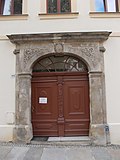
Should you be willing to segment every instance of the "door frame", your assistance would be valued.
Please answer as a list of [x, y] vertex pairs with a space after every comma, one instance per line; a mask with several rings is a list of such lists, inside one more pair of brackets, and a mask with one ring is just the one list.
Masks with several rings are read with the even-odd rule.
[[79, 58], [84, 61], [88, 68], [89, 72], [89, 80], [90, 102], [90, 131], [89, 136], [93, 144], [100, 145], [106, 145], [109, 141], [109, 127], [107, 123], [106, 108], [105, 86], [104, 63], [104, 57], [103, 52], [106, 50], [103, 46], [103, 42], [109, 38], [110, 32], [70, 32], [66, 32], [62, 33], [30, 34], [26, 34], [10, 35], [8, 37], [12, 43], [16, 44], [16, 48], [14, 52], [16, 56], [16, 86], [15, 88], [16, 92], [16, 96], [15, 127], [13, 132], [13, 138], [15, 142], [19, 142], [30, 143], [33, 136], [32, 132], [31, 115], [31, 85], [32, 67], [40, 57], [45, 56], [51, 54], [59, 55], [68, 54]]

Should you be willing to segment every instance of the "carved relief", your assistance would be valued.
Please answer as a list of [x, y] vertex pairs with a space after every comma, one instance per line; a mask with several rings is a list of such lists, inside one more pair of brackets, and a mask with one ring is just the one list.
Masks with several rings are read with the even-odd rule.
[[43, 90], [41, 90], [40, 95], [42, 97], [47, 97], [47, 91]]
[[93, 42], [93, 44], [89, 43], [81, 43], [79, 44], [75, 43], [77, 44], [67, 45], [67, 46], [65, 50], [67, 52], [71, 53], [75, 53], [81, 55], [81, 57], [87, 57], [85, 58], [89, 60], [87, 61], [91, 61], [92, 65], [95, 66], [97, 61], [97, 56], [99, 56], [95, 53], [98, 53], [99, 49], [98, 48], [98, 44], [94, 44]]
[[58, 77], [58, 102], [59, 112], [59, 116], [60, 118], [63, 117], [63, 82], [62, 77]]
[[55, 44], [57, 43], [54, 44], [54, 49], [56, 53], [62, 53], [63, 51], [63, 45], [64, 44], [60, 43]]
[[81, 47], [80, 49], [82, 53], [83, 54], [90, 59], [93, 64], [94, 66], [95, 64], [95, 48], [93, 47], [88, 48], [90, 47]]
[[53, 51], [53, 49], [52, 45], [48, 46], [50, 45], [44, 45], [39, 48], [30, 48], [24, 49], [24, 61], [23, 59], [24, 63], [24, 67], [25, 67], [29, 60], [35, 56], [36, 57], [40, 56], [44, 53], [48, 53]]

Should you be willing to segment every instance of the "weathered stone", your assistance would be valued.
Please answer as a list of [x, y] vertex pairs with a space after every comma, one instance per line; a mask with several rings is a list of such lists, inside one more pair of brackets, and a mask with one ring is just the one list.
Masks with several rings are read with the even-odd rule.
[[92, 144], [99, 145], [106, 145], [107, 141], [106, 139], [106, 135], [105, 124], [92, 124], [90, 129], [91, 137]]
[[14, 137], [14, 142], [25, 143], [30, 143], [31, 139], [33, 138], [32, 129], [32, 125], [31, 124], [29, 125], [16, 125], [13, 131], [14, 136], [13, 139]]
[[104, 77], [102, 72], [90, 72], [89, 75], [89, 79], [91, 90], [90, 95], [90, 99], [92, 103], [91, 104], [91, 112], [92, 116], [91, 123], [94, 124], [102, 124], [106, 123], [104, 121], [104, 115], [105, 117], [104, 112], [106, 110], [102, 109], [105, 107], [104, 100], [105, 97], [103, 95], [104, 86], [103, 85]]

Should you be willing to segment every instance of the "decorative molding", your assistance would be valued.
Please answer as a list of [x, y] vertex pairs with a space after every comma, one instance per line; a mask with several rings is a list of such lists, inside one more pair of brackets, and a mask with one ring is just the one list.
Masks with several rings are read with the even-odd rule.
[[25, 49], [24, 52], [24, 67], [26, 65], [29, 60], [30, 59], [35, 55], [39, 55], [40, 50], [37, 48], [32, 49], [28, 48], [30, 49]]
[[82, 58], [83, 56], [86, 60], [88, 62], [94, 66], [96, 65], [97, 59], [100, 55], [99, 54], [99, 47], [98, 43], [94, 42], [93, 43], [87, 42], [89, 43], [84, 42], [80, 42], [76, 48], [77, 43], [76, 45], [71, 45], [73, 44], [65, 46], [65, 52], [72, 53], [74, 54], [75, 53], [81, 56]]
[[64, 47], [62, 43], [54, 43], [54, 49], [56, 53], [61, 55], [62, 54], [63, 56], [64, 52], [63, 54], [64, 48]]
[[50, 42], [48, 41], [54, 42], [56, 40], [60, 41], [65, 40], [67, 42], [74, 41], [89, 42], [93, 41], [91, 42], [101, 42], [107, 40], [109, 36], [112, 33], [107, 31], [106, 31], [103, 31], [99, 32], [68, 32], [54, 33], [50, 33], [34, 34], [21, 34], [7, 35], [7, 36], [10, 40], [12, 43], [19, 44], [24, 44], [29, 42], [33, 42], [33, 41], [38, 43], [39, 42]]
[[24, 67], [25, 67], [27, 63], [28, 63], [30, 59], [34, 57], [38, 57], [42, 54], [45, 53], [49, 53], [50, 52], [50, 48], [49, 44], [47, 45], [41, 45], [41, 47], [39, 48], [30, 48], [24, 49], [24, 58], [23, 59], [24, 63]]
[[92, 65], [95, 65], [95, 56], [96, 58], [95, 53], [96, 52], [95, 49], [96, 51], [95, 47], [81, 47], [80, 50], [84, 56], [85, 56], [90, 60], [92, 60], [90, 61], [94, 64]]
[[59, 117], [62, 118], [63, 116], [63, 81], [62, 77], [58, 77], [58, 84], [57, 82], [58, 86], [58, 101], [59, 113]]

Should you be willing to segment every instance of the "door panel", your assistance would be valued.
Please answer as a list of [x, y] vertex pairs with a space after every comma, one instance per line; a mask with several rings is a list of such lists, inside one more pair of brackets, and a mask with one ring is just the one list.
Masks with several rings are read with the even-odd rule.
[[52, 135], [57, 136], [58, 133], [57, 128], [57, 119], [58, 115], [57, 104], [57, 87], [56, 82], [50, 82], [42, 83], [44, 82], [40, 82], [38, 83], [32, 83], [32, 100], [33, 104], [32, 109], [33, 110], [32, 114], [33, 132], [34, 135], [42, 135], [47, 136]]
[[82, 135], [88, 135], [89, 131], [89, 100], [88, 85], [88, 81], [86, 80], [82, 81], [84, 80], [65, 80], [64, 87], [64, 109], [65, 127], [65, 136]]

